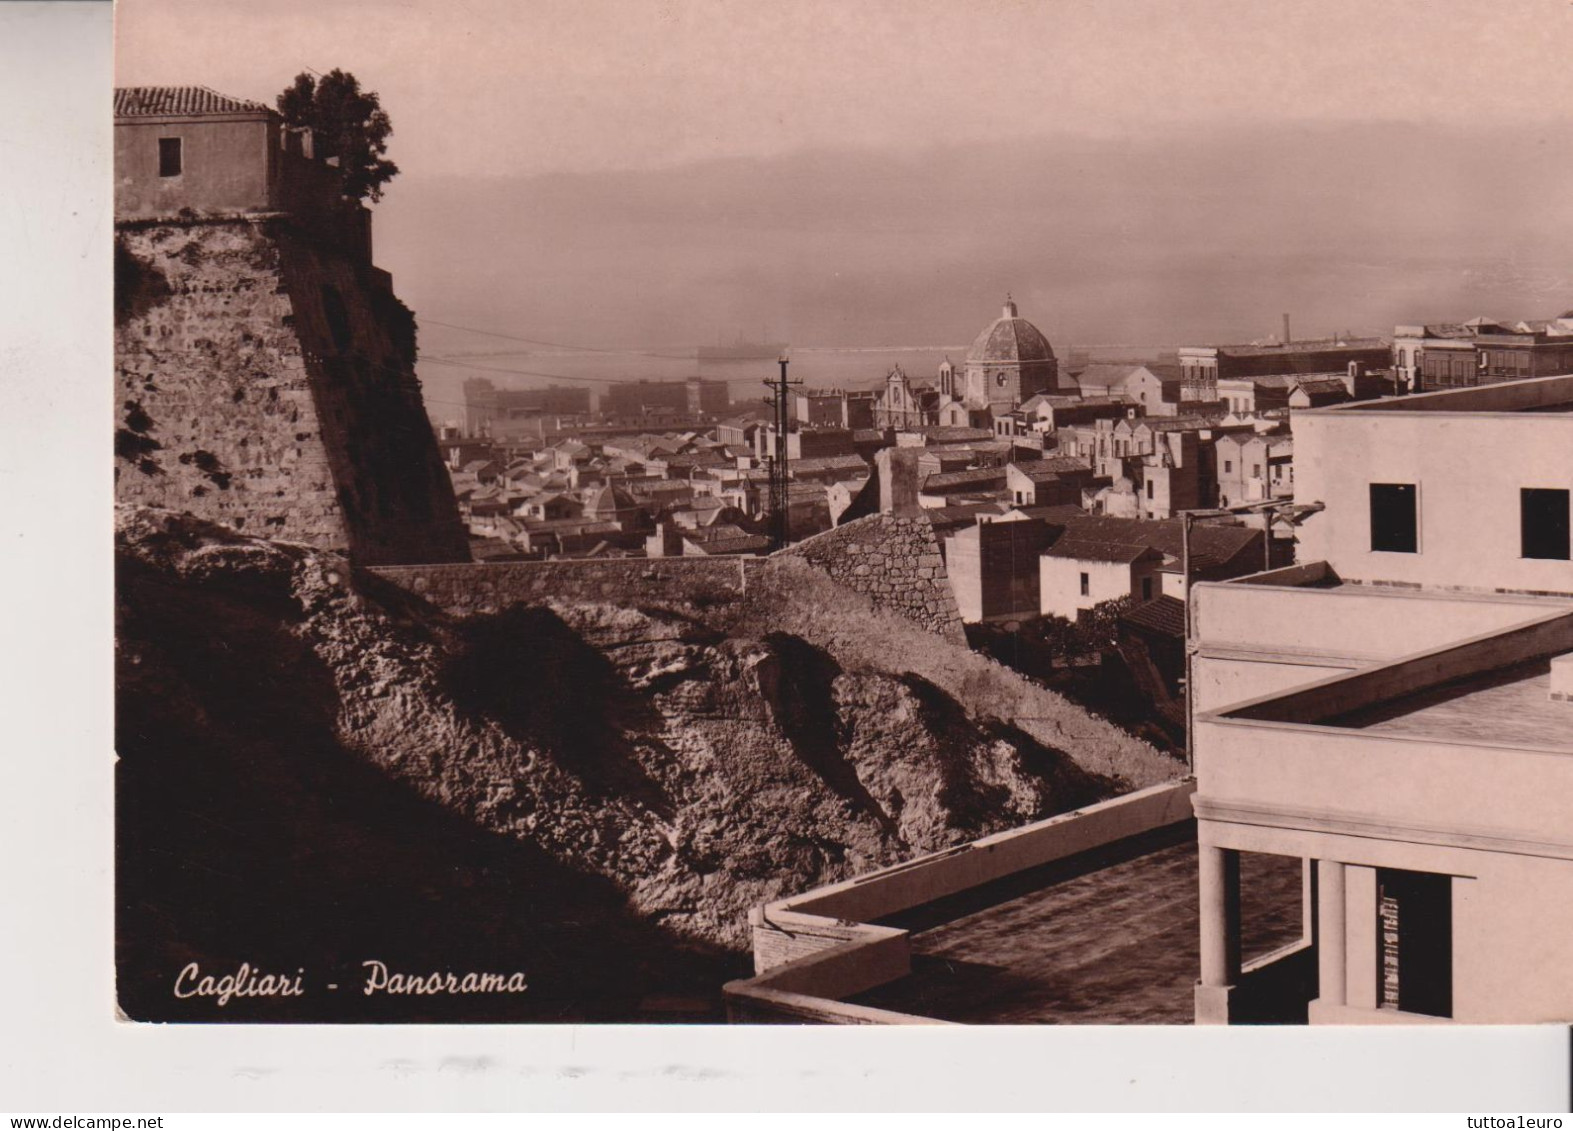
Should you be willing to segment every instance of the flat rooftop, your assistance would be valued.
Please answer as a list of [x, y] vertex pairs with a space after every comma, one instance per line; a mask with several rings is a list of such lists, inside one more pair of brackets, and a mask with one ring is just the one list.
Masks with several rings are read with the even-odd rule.
[[[1194, 822], [1187, 822], [1006, 878], [880, 921], [911, 930], [912, 974], [847, 1000], [860, 1004], [964, 1023], [1193, 1024], [1193, 987], [1199, 971], [1198, 880]], [[1302, 866], [1298, 858], [1245, 854], [1241, 855], [1242, 951], [1247, 960], [1301, 938]]]
[[1308, 411], [1321, 415], [1347, 416], [1380, 413], [1566, 414], [1573, 413], [1573, 373], [1549, 376], [1499, 380], [1475, 386], [1425, 391], [1371, 401], [1356, 401]]
[[1395, 698], [1328, 720], [1323, 724], [1378, 733], [1441, 738], [1494, 745], [1518, 745], [1573, 750], [1573, 702], [1549, 700], [1550, 659], [1538, 659], [1490, 671]]

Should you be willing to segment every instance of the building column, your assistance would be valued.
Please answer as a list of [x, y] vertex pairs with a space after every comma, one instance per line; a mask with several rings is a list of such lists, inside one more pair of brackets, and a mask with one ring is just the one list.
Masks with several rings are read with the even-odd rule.
[[1354, 1008], [1377, 1009], [1380, 994], [1379, 979], [1376, 868], [1345, 864], [1346, 960], [1347, 964], [1346, 1004]]
[[1200, 981], [1196, 989], [1196, 1023], [1201, 1024], [1227, 1024], [1229, 1020], [1228, 998], [1240, 975], [1240, 901], [1238, 852], [1202, 843], [1198, 848], [1200, 911]]
[[1319, 860], [1317, 881], [1318, 895], [1317, 953], [1319, 994], [1316, 1004], [1334, 1010], [1344, 1007], [1347, 1000], [1347, 957], [1345, 865], [1339, 861]]
[[1315, 946], [1316, 934], [1315, 930], [1317, 889], [1315, 879], [1317, 863], [1314, 858], [1302, 858], [1302, 937], [1306, 943]]

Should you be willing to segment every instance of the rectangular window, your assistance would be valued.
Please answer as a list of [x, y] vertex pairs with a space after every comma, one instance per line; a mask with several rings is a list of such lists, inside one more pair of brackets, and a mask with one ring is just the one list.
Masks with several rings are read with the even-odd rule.
[[1570, 491], [1565, 489], [1541, 489], [1527, 488], [1521, 490], [1521, 556], [1525, 558], [1570, 560]]
[[1149, 479], [1146, 482], [1146, 498], [1151, 501], [1154, 497], [1154, 486], [1153, 481]]
[[1149, 602], [1152, 598], [1152, 579], [1149, 577], [1142, 579], [1141, 584], [1142, 599]]
[[1225, 460], [1224, 465], [1224, 469], [1225, 473], [1232, 473], [1232, 460]]
[[159, 156], [159, 176], [164, 177], [179, 176], [182, 172], [182, 138], [158, 138]]
[[1082, 572], [1080, 575], [1080, 592], [1081, 596], [1090, 596], [1090, 578], [1088, 573]]
[[1369, 486], [1371, 550], [1375, 552], [1418, 553], [1418, 525], [1416, 487], [1412, 484], [1374, 484]]
[[1377, 869], [1378, 923], [1377, 956], [1381, 1007], [1437, 1017], [1452, 1017], [1452, 988], [1453, 972], [1451, 876], [1391, 869]]

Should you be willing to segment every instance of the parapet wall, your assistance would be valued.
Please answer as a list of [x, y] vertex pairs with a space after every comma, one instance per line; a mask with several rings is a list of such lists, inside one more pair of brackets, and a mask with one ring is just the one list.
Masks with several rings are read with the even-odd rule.
[[116, 274], [116, 500], [182, 511], [253, 534], [347, 553], [359, 564], [467, 561], [468, 540], [427, 419], [414, 369], [414, 319], [388, 288], [385, 275], [336, 245], [315, 241], [284, 219], [226, 219], [117, 225]]
[[837, 582], [868, 597], [876, 606], [906, 617], [953, 643], [967, 645], [961, 616], [947, 576], [940, 545], [929, 516], [921, 514], [904, 516], [882, 513], [860, 518], [787, 548], [778, 554], [801, 557], [833, 578]]
[[751, 911], [756, 976], [725, 985], [729, 1017], [736, 1021], [790, 1020], [840, 1024], [897, 1024], [932, 1020], [838, 1001], [910, 974], [909, 932], [873, 922], [1026, 870], [1191, 819], [1195, 780], [1189, 779], [1153, 787], [764, 905]]
[[746, 563], [759, 559], [720, 556], [652, 559], [635, 558], [380, 567], [372, 572], [455, 616], [496, 613], [511, 605], [539, 604], [549, 599], [640, 605], [702, 605], [744, 590]]

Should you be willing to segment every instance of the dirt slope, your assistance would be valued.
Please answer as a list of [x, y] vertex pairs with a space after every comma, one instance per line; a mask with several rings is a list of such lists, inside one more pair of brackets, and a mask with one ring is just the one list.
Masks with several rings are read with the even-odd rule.
[[[875, 617], [847, 640], [781, 610], [769, 619], [747, 601], [706, 611], [552, 604], [459, 623], [330, 554], [249, 538], [170, 512], [124, 508], [120, 517], [118, 810], [121, 1003], [132, 1016], [153, 1018], [622, 1019], [704, 1016], [721, 981], [746, 967], [746, 908], [768, 899], [1067, 809], [1177, 771], [1161, 757], [1095, 720], [972, 665], [972, 655], [922, 662], [936, 646], [855, 605], [841, 617]], [[531, 991], [513, 997], [399, 998], [358, 993], [360, 962], [375, 958], [408, 970], [528, 971]], [[346, 987], [289, 1000], [232, 999], [220, 1014], [209, 1000], [175, 1000], [170, 982], [188, 960], [219, 972], [244, 962]], [[968, 710], [956, 691], [979, 699], [1017, 696], [994, 714], [1034, 716], [1020, 727]], [[783, 575], [758, 587], [810, 585], [815, 581]], [[866, 651], [884, 633], [885, 663]]]

